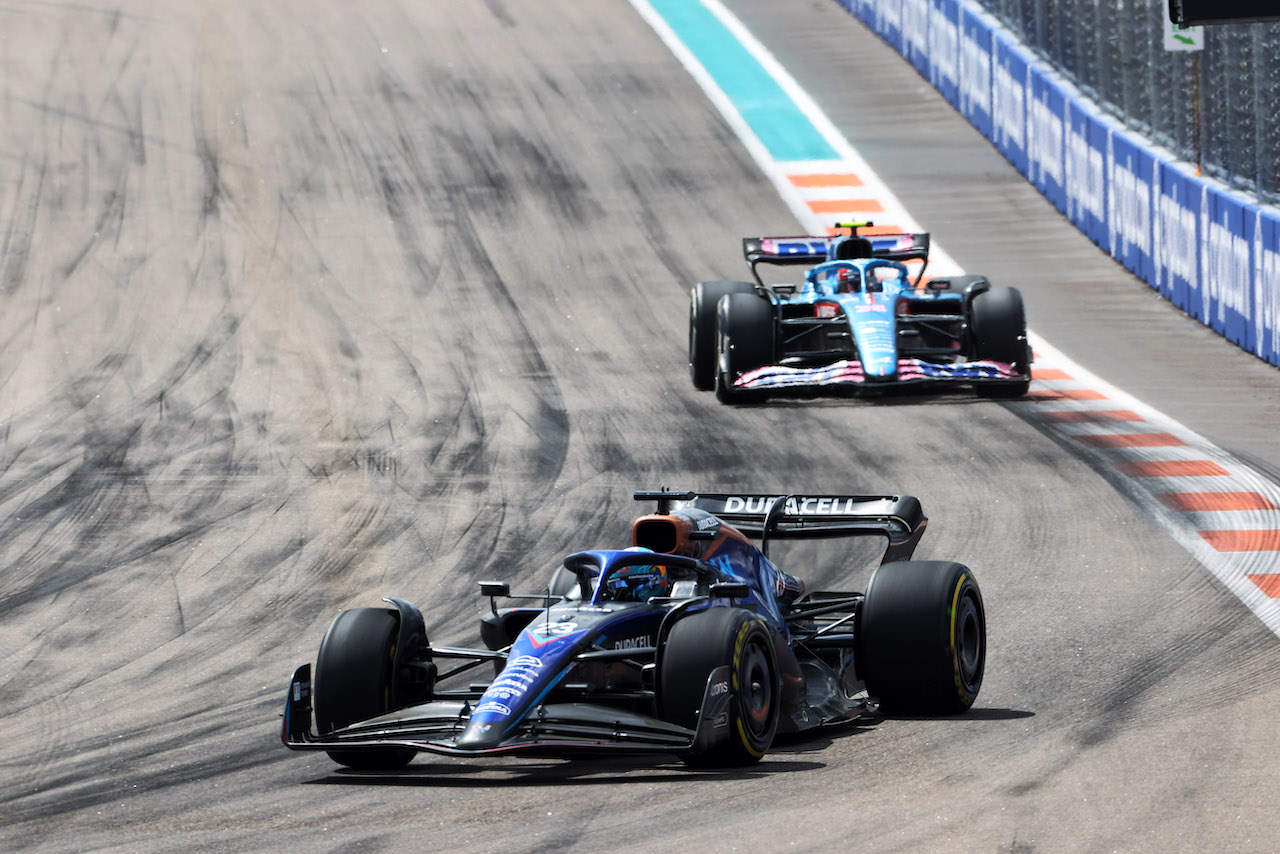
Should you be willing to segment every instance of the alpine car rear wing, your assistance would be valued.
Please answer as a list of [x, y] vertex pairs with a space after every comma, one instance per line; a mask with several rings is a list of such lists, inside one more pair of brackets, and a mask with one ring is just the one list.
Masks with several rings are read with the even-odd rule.
[[927, 525], [927, 518], [917, 497], [906, 495], [776, 495], [733, 493], [702, 494], [663, 492], [636, 492], [636, 500], [658, 500], [660, 514], [664, 503], [702, 510], [732, 524], [746, 535], [761, 538], [761, 551], [766, 554], [769, 539], [812, 539], [879, 534], [888, 537], [888, 544], [881, 563], [910, 559]]
[[[836, 236], [743, 237], [743, 255], [750, 265], [753, 277], [763, 286], [757, 268], [759, 264], [788, 265], [813, 265], [828, 260], [828, 249], [833, 241], [841, 238]], [[855, 224], [837, 224], [837, 227], [851, 228], [853, 235], [867, 241], [870, 245], [870, 257], [901, 261], [921, 260], [927, 265], [931, 235], [923, 233], [859, 234], [859, 229], [873, 224], [868, 222]], [[923, 275], [923, 269], [917, 279]]]

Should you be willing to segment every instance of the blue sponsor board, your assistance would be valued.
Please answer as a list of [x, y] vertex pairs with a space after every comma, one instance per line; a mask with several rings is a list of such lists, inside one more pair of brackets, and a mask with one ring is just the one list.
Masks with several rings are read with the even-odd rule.
[[959, 6], [957, 0], [930, 0], [928, 37], [930, 57], [930, 83], [954, 106], [959, 107]]
[[901, 21], [902, 43], [900, 51], [926, 79], [930, 77], [929, 22], [932, 9], [931, 0], [902, 0]]
[[998, 31], [993, 35], [994, 59], [992, 78], [992, 139], [999, 151], [1023, 174], [1027, 174], [1026, 125], [1026, 81], [1029, 57], [1005, 31]]
[[1038, 65], [1030, 68], [1028, 73], [1026, 121], [1027, 135], [1027, 178], [1063, 213], [1068, 209], [1065, 188], [1065, 128], [1067, 120], [1067, 96], [1059, 83]]
[[1253, 325], [1252, 352], [1273, 364], [1280, 365], [1280, 213], [1255, 207], [1253, 215], [1254, 222], [1250, 230], [1252, 245]]
[[1109, 132], [1107, 154], [1107, 208], [1108, 240], [1105, 246], [1113, 257], [1134, 273], [1149, 283], [1153, 282], [1151, 258], [1152, 236], [1152, 185], [1156, 177], [1154, 156], [1135, 142], [1133, 138], [1113, 127]]
[[992, 71], [993, 55], [991, 27], [983, 17], [967, 7], [961, 7], [959, 23], [959, 56], [958, 109], [985, 136], [992, 137]]
[[1250, 204], [1216, 184], [1194, 175], [1187, 165], [1165, 161], [1149, 142], [1124, 131], [1023, 47], [1013, 35], [970, 0], [840, 0], [904, 56], [1087, 236], [1173, 303], [1236, 344], [1280, 366], [1280, 211]]
[[1066, 208], [1064, 212], [1073, 223], [1095, 243], [1104, 248], [1108, 248], [1106, 155], [1108, 134], [1108, 127], [1090, 112], [1085, 110], [1077, 100], [1067, 98], [1067, 119], [1064, 129], [1064, 173]]
[[902, 21], [903, 9], [903, 0], [863, 0], [862, 5], [870, 9], [870, 16], [863, 19], [889, 44], [900, 53], [903, 51], [903, 25]]
[[1200, 205], [1203, 186], [1186, 169], [1163, 160], [1158, 160], [1153, 213], [1152, 275], [1148, 282], [1177, 307], [1194, 315], [1190, 297], [1199, 288]]
[[1202, 188], [1200, 219], [1200, 285], [1197, 299], [1192, 297], [1192, 308], [1196, 317], [1239, 346], [1250, 348], [1252, 288], [1251, 279], [1250, 236], [1255, 224], [1254, 208], [1221, 191], [1207, 185]]

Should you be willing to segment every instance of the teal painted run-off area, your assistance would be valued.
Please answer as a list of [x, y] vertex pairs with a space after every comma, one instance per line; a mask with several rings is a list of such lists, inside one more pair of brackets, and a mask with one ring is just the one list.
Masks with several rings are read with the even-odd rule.
[[757, 60], [699, 0], [649, 0], [651, 6], [667, 23], [725, 94], [775, 161], [835, 159], [839, 156], [803, 113]]

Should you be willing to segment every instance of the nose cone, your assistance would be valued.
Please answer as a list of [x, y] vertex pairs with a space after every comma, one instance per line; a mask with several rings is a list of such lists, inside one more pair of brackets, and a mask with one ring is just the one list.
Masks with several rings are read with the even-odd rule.
[[463, 734], [456, 742], [458, 748], [469, 750], [481, 750], [496, 747], [502, 738], [505, 728], [500, 723], [472, 719], [468, 724]]
[[892, 328], [878, 323], [867, 325], [856, 338], [865, 376], [869, 379], [892, 379], [896, 376], [898, 365], [898, 354]]
[[587, 644], [590, 634], [588, 627], [594, 619], [604, 619], [594, 612], [583, 614], [575, 607], [556, 607], [544, 618], [538, 618], [522, 632], [513, 645], [506, 666], [477, 701], [465, 730], [456, 743], [457, 747], [468, 750], [482, 750], [498, 746], [535, 703], [563, 677], [566, 667], [578, 650]]
[[864, 299], [846, 310], [850, 319], [851, 328], [866, 380], [890, 380], [896, 377], [898, 365], [898, 356], [893, 301], [880, 295], [864, 295]]
[[869, 356], [864, 353], [863, 367], [864, 373], [868, 380], [877, 379], [895, 379], [897, 371], [897, 364], [896, 353], [891, 352], [887, 353], [877, 353]]

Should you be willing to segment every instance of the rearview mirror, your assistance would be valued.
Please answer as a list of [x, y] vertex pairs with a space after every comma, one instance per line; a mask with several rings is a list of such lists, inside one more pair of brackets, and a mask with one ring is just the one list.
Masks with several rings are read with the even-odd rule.
[[479, 581], [481, 591], [481, 595], [491, 597], [506, 597], [510, 595], [510, 588], [509, 583], [505, 582], [491, 581]]

